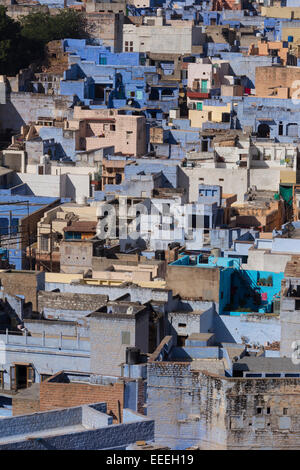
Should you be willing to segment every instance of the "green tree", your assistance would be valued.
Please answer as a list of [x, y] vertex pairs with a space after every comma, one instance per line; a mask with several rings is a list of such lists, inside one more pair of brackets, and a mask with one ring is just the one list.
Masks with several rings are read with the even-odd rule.
[[18, 67], [17, 61], [18, 57], [17, 51], [20, 40], [20, 30], [21, 32], [20, 24], [7, 16], [6, 12], [6, 8], [4, 6], [0, 6], [0, 74], [10, 75], [14, 75]]
[[20, 69], [28, 67], [31, 63], [44, 61], [45, 46], [49, 41], [67, 38], [77, 38], [79, 39], [87, 37], [85, 16], [81, 13], [71, 9], [59, 10], [58, 14], [52, 15], [48, 13], [35, 12], [21, 18], [19, 22], [15, 21], [6, 15], [6, 7], [0, 6], [0, 75], [15, 75]]
[[81, 13], [71, 9], [65, 9], [59, 11], [56, 15], [51, 15], [48, 13], [32, 13], [26, 16], [21, 19], [22, 30], [21, 33], [23, 37], [29, 40], [37, 42], [44, 45], [48, 42], [54, 40], [58, 40], [66, 38], [83, 38], [87, 36], [86, 31], [86, 21], [84, 15]]

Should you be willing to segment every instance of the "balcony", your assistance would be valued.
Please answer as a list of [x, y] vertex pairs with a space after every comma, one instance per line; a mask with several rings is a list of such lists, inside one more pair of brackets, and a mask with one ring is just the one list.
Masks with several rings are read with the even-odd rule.
[[210, 92], [204, 89], [200, 89], [199, 91], [188, 89], [187, 93], [187, 97], [191, 99], [210, 99]]

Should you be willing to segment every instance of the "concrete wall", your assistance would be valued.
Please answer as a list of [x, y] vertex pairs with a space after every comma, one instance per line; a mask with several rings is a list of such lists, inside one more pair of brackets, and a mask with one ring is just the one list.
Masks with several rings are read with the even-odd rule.
[[71, 174], [72, 170], [70, 167], [70, 173], [66, 174], [50, 175], [47, 174], [41, 175], [30, 173], [17, 173], [16, 184], [25, 183], [31, 193], [38, 196], [71, 198], [74, 202], [77, 198], [90, 196], [90, 176], [83, 174], [77, 175]]
[[5, 369], [4, 378], [4, 389], [10, 389], [12, 385], [10, 379], [10, 367], [17, 363], [23, 363], [32, 364], [35, 376], [34, 381], [41, 382], [41, 374], [53, 375], [63, 369], [77, 371], [90, 371], [90, 346], [89, 341], [83, 338], [78, 340], [73, 337], [65, 337], [61, 338], [59, 334], [54, 338], [48, 337], [21, 336], [9, 335], [0, 335], [0, 359]]
[[[198, 199], [198, 184], [205, 184], [212, 185], [219, 184], [222, 188], [222, 192], [230, 194], [235, 187], [234, 191], [237, 195], [238, 201], [244, 201], [244, 195], [249, 186], [249, 176], [247, 170], [239, 169], [238, 170], [222, 168], [202, 168], [195, 167], [190, 169], [181, 167], [179, 170], [179, 186], [187, 190], [189, 202], [196, 202]], [[237, 185], [237, 181], [240, 183]]]
[[216, 336], [216, 340], [220, 342], [229, 342], [233, 341], [240, 344], [244, 342], [251, 345], [263, 346], [267, 343], [279, 342], [281, 335], [281, 326], [279, 317], [269, 317], [263, 314], [261, 315], [242, 315], [238, 316], [222, 315], [214, 317], [214, 328], [213, 330]]
[[14, 271], [10, 272], [0, 272], [0, 278], [3, 289], [6, 294], [14, 295], [16, 294], [24, 296], [26, 302], [31, 302], [33, 310], [37, 310], [37, 292], [44, 288], [45, 273], [37, 273], [33, 271]]
[[[284, 272], [287, 262], [291, 260], [292, 253], [288, 254], [278, 253], [271, 253], [267, 251], [252, 248], [248, 252], [248, 256], [247, 265], [243, 266], [247, 269], [254, 270], [268, 271], [272, 271], [277, 273]], [[288, 241], [292, 241], [290, 238]], [[290, 248], [288, 247], [288, 248], [290, 252]], [[284, 249], [281, 250], [284, 251]]]
[[166, 283], [167, 281], [167, 287], [173, 291], [174, 295], [179, 294], [182, 298], [187, 298], [203, 300], [219, 302], [220, 273], [218, 268], [205, 268], [189, 266], [190, 267], [180, 266], [174, 266], [168, 265], [167, 270]]
[[[136, 346], [136, 323], [135, 318], [122, 319], [116, 318], [111, 314], [111, 318], [100, 317], [102, 318], [91, 317], [90, 322], [91, 352], [91, 372], [94, 373], [101, 374], [120, 375], [120, 364], [126, 360], [125, 352], [127, 347], [132, 346]], [[122, 332], [125, 332], [129, 334], [129, 344], [122, 344]]]
[[166, 333], [175, 336], [177, 335], [189, 335], [193, 333], [206, 333], [212, 328], [213, 324], [214, 315], [215, 315], [214, 307], [210, 308], [202, 313], [198, 312], [170, 312], [168, 315], [168, 325], [169, 331]]
[[0, 121], [2, 129], [11, 129], [15, 131], [19, 131], [21, 126], [30, 122], [35, 122], [40, 117], [66, 117], [71, 116], [71, 112], [70, 107], [73, 101], [73, 97], [58, 97], [40, 94], [31, 93], [13, 92], [9, 96], [5, 105], [0, 107]]
[[[294, 297], [288, 297], [282, 296], [281, 301], [280, 317], [281, 331], [280, 352], [281, 356], [291, 357], [293, 351], [291, 346], [294, 341], [299, 341], [300, 337], [300, 328], [298, 300]], [[297, 288], [294, 284], [292, 281], [292, 287]]]

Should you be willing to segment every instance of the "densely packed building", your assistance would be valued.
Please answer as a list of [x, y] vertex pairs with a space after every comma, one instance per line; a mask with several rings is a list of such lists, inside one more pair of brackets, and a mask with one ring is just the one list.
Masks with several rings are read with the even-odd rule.
[[65, 37], [47, 42], [44, 61], [36, 61], [14, 74], [0, 74], [0, 418], [0, 449], [231, 449], [299, 449], [300, 415], [300, 5], [297, 1], [191, 0], [65, 1], [0, 0], [4, 15], [21, 24], [32, 14], [55, 16], [61, 11], [79, 12], [86, 28], [86, 37]]

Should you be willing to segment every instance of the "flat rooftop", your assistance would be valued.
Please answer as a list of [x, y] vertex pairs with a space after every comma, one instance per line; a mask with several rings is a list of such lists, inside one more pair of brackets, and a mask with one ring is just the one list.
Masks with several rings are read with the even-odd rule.
[[255, 373], [284, 373], [288, 372], [293, 373], [300, 373], [300, 365], [297, 365], [292, 362], [291, 358], [271, 357], [265, 357], [245, 356], [233, 364], [234, 371], [247, 371]]

